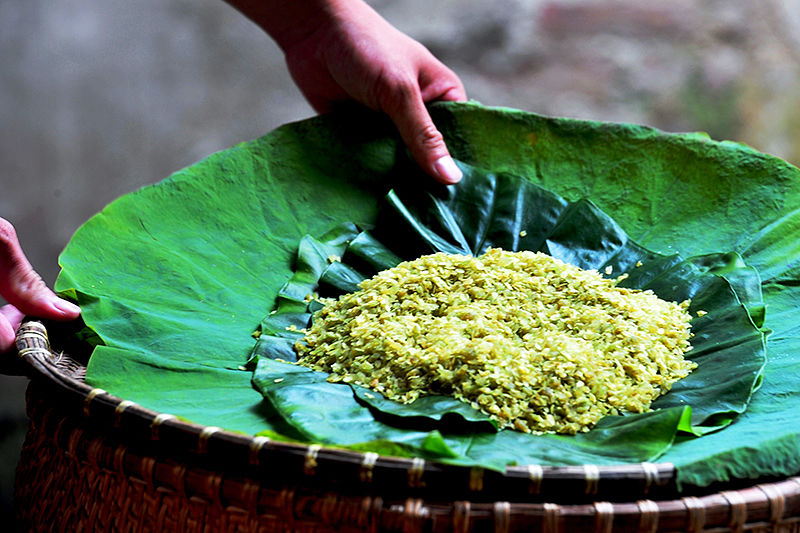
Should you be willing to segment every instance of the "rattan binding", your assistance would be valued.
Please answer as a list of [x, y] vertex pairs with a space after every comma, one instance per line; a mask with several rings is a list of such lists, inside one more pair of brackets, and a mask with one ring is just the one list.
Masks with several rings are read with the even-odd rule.
[[511, 467], [504, 473], [322, 447], [293, 444], [232, 433], [220, 428], [187, 423], [168, 413], [157, 413], [84, 383], [85, 365], [65, 354], [56, 355], [50, 348], [45, 327], [40, 322], [26, 322], [18, 333], [17, 348], [31, 379], [27, 401], [31, 423], [17, 474], [16, 501], [19, 523], [25, 530], [260, 531], [400, 531], [404, 532], [537, 531], [549, 532], [594, 531], [767, 531], [800, 532], [800, 477], [701, 494], [678, 495], [674, 483], [674, 468], [668, 464], [562, 467], [534, 465]]

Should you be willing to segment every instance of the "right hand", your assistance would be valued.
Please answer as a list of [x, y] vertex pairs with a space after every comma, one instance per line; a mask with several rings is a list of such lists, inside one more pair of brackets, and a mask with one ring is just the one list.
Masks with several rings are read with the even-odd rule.
[[446, 146], [442, 135], [433, 123], [425, 104], [436, 101], [466, 101], [466, 95], [462, 82], [456, 74], [432, 55], [423, 45], [396, 29], [362, 0], [226, 0], [272, 36], [284, 52], [291, 75], [313, 108], [320, 113], [330, 111], [342, 102], [354, 101], [388, 114], [416, 162], [435, 179], [444, 184], [457, 183], [462, 177], [462, 172], [456, 165]]
[[20, 245], [13, 225], [0, 217], [0, 295], [9, 303], [0, 308], [0, 354], [7, 352], [13, 348], [17, 329], [25, 315], [29, 315], [52, 320], [72, 320], [80, 315], [80, 308], [72, 303], [58, 297], [49, 289], [24, 255]]
[[424, 46], [393, 27], [364, 2], [349, 0], [345, 2], [326, 1], [328, 15], [318, 27], [299, 41], [282, 44], [292, 77], [317, 112], [328, 112], [340, 101], [354, 100], [387, 114], [394, 123], [413, 157], [421, 167], [442, 184], [451, 184], [460, 180], [462, 175], [449, 153], [442, 136], [432, 121], [425, 104], [434, 101], [466, 101], [465, 89], [457, 75], [433, 56]]

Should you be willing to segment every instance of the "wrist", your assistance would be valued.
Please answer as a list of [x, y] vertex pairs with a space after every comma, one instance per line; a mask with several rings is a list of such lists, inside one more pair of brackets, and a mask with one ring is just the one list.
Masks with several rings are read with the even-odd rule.
[[355, 6], [360, 5], [367, 6], [360, 0], [225, 0], [266, 32], [284, 52], [316, 33], [327, 27], [333, 26]]

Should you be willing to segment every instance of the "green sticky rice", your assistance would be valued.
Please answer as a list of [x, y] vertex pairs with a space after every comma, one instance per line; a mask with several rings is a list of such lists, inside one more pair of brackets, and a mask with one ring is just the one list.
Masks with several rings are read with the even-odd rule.
[[683, 357], [691, 348], [689, 302], [664, 302], [651, 292], [618, 287], [625, 275], [610, 279], [593, 270], [583, 270], [538, 252], [509, 252], [492, 248], [479, 257], [437, 253], [402, 263], [361, 283], [358, 291], [330, 300], [316, 313], [304, 338], [295, 345], [301, 365], [332, 374], [328, 380], [366, 386], [393, 400], [407, 404], [424, 395], [449, 394], [488, 414], [501, 426], [525, 432], [573, 434], [589, 430], [604, 415], [643, 412], [676, 381], [687, 376], [696, 365]]

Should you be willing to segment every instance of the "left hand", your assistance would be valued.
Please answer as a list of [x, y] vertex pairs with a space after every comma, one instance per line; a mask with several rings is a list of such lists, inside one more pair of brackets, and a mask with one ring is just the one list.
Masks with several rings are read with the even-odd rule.
[[16, 331], [25, 315], [29, 315], [56, 320], [70, 320], [78, 317], [81, 311], [76, 305], [60, 298], [51, 291], [35, 271], [23, 253], [14, 228], [10, 222], [0, 218], [0, 295], [10, 303], [0, 308], [0, 354], [7, 352], [14, 346]]

